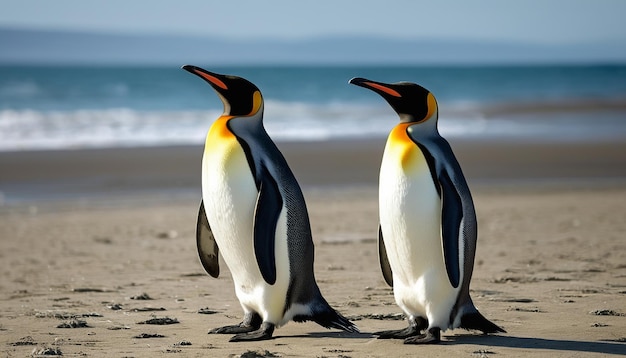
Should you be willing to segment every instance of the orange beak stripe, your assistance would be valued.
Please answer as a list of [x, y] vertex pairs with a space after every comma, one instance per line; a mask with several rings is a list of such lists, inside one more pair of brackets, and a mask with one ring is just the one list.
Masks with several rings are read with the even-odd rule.
[[392, 89], [375, 83], [369, 82], [364, 82], [364, 84], [382, 91], [392, 96], [397, 97], [401, 97], [400, 93]]
[[205, 73], [200, 71], [195, 71], [198, 75], [202, 77], [208, 81], [216, 85], [221, 88], [226, 90], [228, 89], [225, 83], [216, 77]]

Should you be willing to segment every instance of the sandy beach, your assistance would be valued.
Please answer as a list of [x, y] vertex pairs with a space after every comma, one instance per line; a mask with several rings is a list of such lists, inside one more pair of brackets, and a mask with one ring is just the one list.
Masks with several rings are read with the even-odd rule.
[[152, 357], [156, 356], [209, 357], [598, 357], [626, 354], [626, 143], [515, 143], [450, 141], [472, 188], [479, 222], [479, 239], [471, 291], [475, 305], [485, 316], [508, 331], [504, 334], [486, 336], [462, 330], [445, 331], [438, 346], [405, 346], [401, 341], [376, 339], [370, 332], [405, 327], [405, 323], [379, 270], [376, 244], [377, 224], [377, 176], [385, 138], [366, 140], [279, 143], [306, 195], [316, 249], [315, 272], [321, 291], [330, 304], [360, 327], [361, 334], [348, 334], [309, 323], [290, 323], [276, 330], [271, 341], [229, 344], [230, 335], [207, 335], [209, 328], [238, 323], [243, 317], [225, 264], [218, 280], [205, 274], [195, 252], [195, 229], [200, 191], [199, 164], [203, 148], [195, 146], [0, 153], [0, 354], [9, 358], [54, 353], [70, 356]]

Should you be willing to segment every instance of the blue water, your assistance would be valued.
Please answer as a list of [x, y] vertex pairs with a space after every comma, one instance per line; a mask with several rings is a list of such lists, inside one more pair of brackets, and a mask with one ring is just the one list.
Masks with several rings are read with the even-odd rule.
[[[212, 71], [245, 77], [260, 87], [265, 99], [265, 124], [271, 136], [279, 140], [314, 140], [349, 137], [354, 138], [386, 135], [397, 119], [389, 106], [374, 93], [347, 83], [350, 78], [358, 76], [386, 82], [407, 81], [419, 83], [435, 94], [440, 106], [440, 130], [446, 136], [479, 140], [484, 139], [553, 140], [626, 139], [626, 66], [617, 65], [605, 66], [385, 67], [212, 67], [195, 63]], [[0, 150], [179, 144], [201, 144], [209, 124], [222, 112], [222, 104], [209, 85], [177, 67], [28, 67], [0, 66]]]

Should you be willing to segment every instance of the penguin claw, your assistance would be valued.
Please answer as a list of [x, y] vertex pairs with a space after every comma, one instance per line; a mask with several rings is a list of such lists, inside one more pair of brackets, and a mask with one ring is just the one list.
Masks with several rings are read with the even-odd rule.
[[251, 341], [256, 341], [267, 340], [271, 339], [274, 329], [274, 325], [270, 323], [264, 322], [258, 330], [253, 331], [235, 335], [229, 340], [230, 342]]
[[257, 328], [252, 326], [240, 325], [228, 325], [230, 326], [219, 327], [208, 331], [208, 334], [235, 334], [251, 332], [256, 330]]
[[411, 337], [418, 336], [422, 331], [428, 327], [428, 321], [421, 317], [411, 317], [407, 320], [409, 321], [409, 326], [403, 329], [397, 330], [390, 330], [375, 332], [373, 334], [378, 336], [378, 339], [405, 339]]
[[220, 327], [210, 330], [209, 330], [208, 334], [238, 334], [252, 332], [259, 329], [262, 323], [262, 318], [257, 314], [253, 312], [246, 313], [242, 322], [237, 325], [232, 325]]
[[376, 332], [372, 333], [377, 336], [378, 339], [404, 339], [418, 335], [421, 332], [416, 327], [410, 326], [404, 329], [396, 330], [389, 330]]
[[424, 334], [419, 335], [412, 337], [407, 338], [404, 340], [404, 344], [435, 344], [440, 342], [440, 329], [436, 328], [432, 328]]

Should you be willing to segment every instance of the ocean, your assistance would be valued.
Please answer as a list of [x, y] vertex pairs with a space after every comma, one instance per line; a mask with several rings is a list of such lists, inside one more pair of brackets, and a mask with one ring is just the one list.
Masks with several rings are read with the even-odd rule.
[[[226, 67], [192, 63], [212, 71], [245, 77], [259, 86], [265, 100], [264, 122], [269, 135], [280, 141], [303, 141], [379, 137], [384, 137], [397, 122], [397, 116], [382, 98], [370, 91], [348, 84], [349, 79], [357, 76], [384, 82], [411, 81], [428, 88], [439, 100], [439, 130], [444, 137], [468, 140], [579, 141], [626, 140], [626, 65], [472, 66], [254, 66]], [[201, 144], [210, 125], [222, 113], [222, 105], [212, 88], [203, 81], [176, 66], [166, 67], [112, 66], [0, 66], [0, 151], [8, 151]]]

